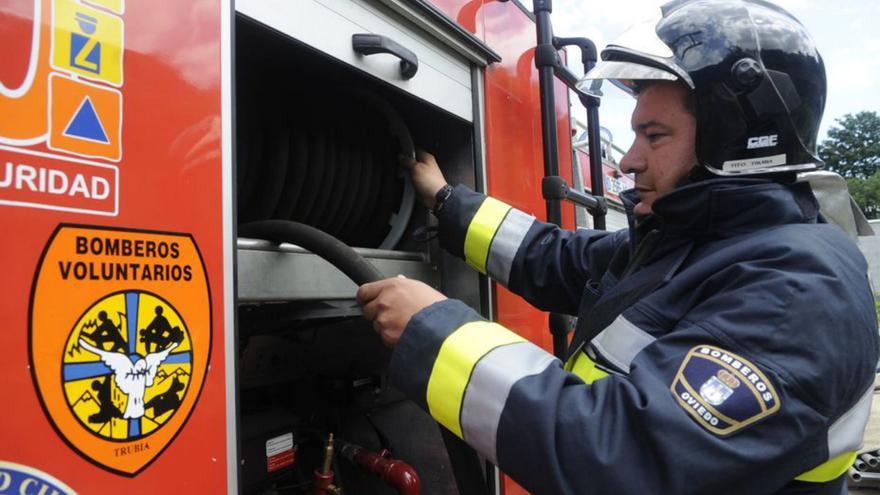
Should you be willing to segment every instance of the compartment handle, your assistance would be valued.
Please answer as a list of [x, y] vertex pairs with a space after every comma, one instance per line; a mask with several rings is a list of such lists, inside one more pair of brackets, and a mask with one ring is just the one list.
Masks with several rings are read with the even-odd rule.
[[394, 55], [400, 59], [400, 75], [405, 79], [410, 79], [415, 76], [418, 70], [419, 64], [416, 54], [390, 38], [381, 35], [371, 34], [352, 34], [352, 46], [354, 51], [362, 55], [371, 55], [379, 53], [384, 53]]

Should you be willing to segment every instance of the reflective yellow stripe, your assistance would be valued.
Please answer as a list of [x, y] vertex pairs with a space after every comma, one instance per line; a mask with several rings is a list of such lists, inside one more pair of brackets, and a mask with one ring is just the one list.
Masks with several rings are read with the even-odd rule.
[[526, 342], [523, 338], [497, 324], [482, 321], [467, 323], [448, 336], [441, 347], [434, 365], [428, 382], [426, 396], [430, 414], [440, 423], [461, 438], [463, 437], [460, 421], [460, 414], [462, 402], [472, 371], [478, 361], [496, 347], [517, 342]]
[[574, 374], [580, 378], [587, 384], [591, 384], [600, 379], [607, 377], [608, 373], [597, 367], [595, 362], [588, 356], [586, 352], [580, 351], [569, 359], [565, 366], [566, 370]]
[[858, 452], [853, 451], [851, 452], [846, 452], [820, 465], [813, 469], [802, 474], [794, 479], [801, 481], [819, 483], [833, 480], [845, 473], [854, 462]]
[[511, 207], [491, 197], [487, 197], [480, 207], [469, 225], [465, 238], [464, 249], [465, 259], [468, 264], [482, 273], [486, 275], [486, 264], [491, 243], [498, 229]]

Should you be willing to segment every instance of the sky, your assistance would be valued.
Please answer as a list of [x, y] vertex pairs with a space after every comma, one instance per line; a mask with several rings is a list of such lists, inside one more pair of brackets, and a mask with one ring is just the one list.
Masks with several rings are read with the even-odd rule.
[[[828, 97], [819, 136], [820, 142], [825, 138], [828, 128], [847, 113], [855, 113], [863, 110], [880, 111], [880, 36], [876, 33], [880, 20], [880, 0], [775, 0], [777, 4], [786, 9], [801, 21], [814, 38], [825, 63], [828, 82]], [[583, 36], [592, 39], [600, 49], [615, 39], [630, 25], [653, 15], [664, 0], [554, 0], [552, 18], [554, 33], [558, 36]], [[607, 83], [603, 87], [604, 96], [600, 110], [600, 123], [611, 131], [617, 146], [626, 149], [633, 139], [629, 119], [635, 100]], [[569, 57], [571, 68], [581, 74], [579, 54], [572, 52]], [[575, 115], [583, 115], [582, 106], [573, 98]]]

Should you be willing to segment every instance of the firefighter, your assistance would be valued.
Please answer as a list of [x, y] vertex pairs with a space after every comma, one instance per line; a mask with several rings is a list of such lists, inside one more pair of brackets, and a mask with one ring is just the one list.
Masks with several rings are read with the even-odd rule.
[[860, 445], [869, 413], [878, 348], [877, 326], [865, 259], [841, 229], [825, 222], [808, 184], [796, 181], [796, 173], [821, 167], [815, 145], [826, 94], [824, 65], [804, 27], [786, 11], [761, 0], [674, 1], [662, 7], [659, 19], [636, 27], [602, 52], [602, 61], [585, 77], [584, 86], [594, 79], [608, 79], [638, 97], [631, 121], [636, 138], [620, 164], [623, 172], [635, 174], [635, 189], [622, 193], [631, 228], [617, 232], [565, 231], [463, 186], [448, 187], [433, 157], [424, 153], [409, 166], [418, 192], [439, 220], [441, 245], [541, 309], [580, 316], [564, 362], [424, 284], [401, 277], [364, 285], [357, 292], [365, 314], [386, 343], [395, 346], [390, 367], [393, 382], [440, 422], [534, 494], [839, 494], [845, 490], [844, 477]]

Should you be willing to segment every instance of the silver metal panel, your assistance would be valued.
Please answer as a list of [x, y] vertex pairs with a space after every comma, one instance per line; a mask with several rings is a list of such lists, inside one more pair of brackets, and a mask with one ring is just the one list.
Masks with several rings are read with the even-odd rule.
[[[291, 244], [273, 245], [265, 241], [238, 239], [238, 300], [245, 303], [249, 302], [327, 300], [354, 299], [357, 287], [351, 280], [331, 264], [319, 257]], [[391, 277], [401, 274], [409, 278], [423, 281], [436, 288], [440, 288], [440, 278], [436, 267], [424, 260], [424, 256], [418, 253], [357, 249], [359, 253], [367, 258], [382, 274]]]
[[[472, 71], [473, 100], [475, 109], [474, 132], [475, 145], [478, 152], [475, 157], [476, 161], [477, 179], [476, 186], [478, 191], [488, 192], [487, 175], [485, 113], [485, 69], [474, 67]], [[481, 277], [479, 289], [481, 296], [482, 315], [494, 321], [498, 318], [494, 308], [495, 295], [495, 285], [489, 277]]]
[[222, 0], [220, 4], [221, 12], [221, 123], [222, 149], [221, 164], [222, 170], [223, 275], [222, 313], [224, 334], [223, 338], [224, 348], [223, 356], [225, 375], [225, 416], [227, 493], [233, 495], [239, 494], [238, 470], [239, 466], [238, 451], [237, 407], [238, 403], [237, 382], [237, 351], [238, 347], [235, 312], [235, 268], [233, 196], [235, 189], [233, 166], [234, 149], [233, 144], [234, 135], [233, 124], [233, 93], [232, 80], [233, 76], [232, 35], [234, 12], [233, 0]]
[[[299, 254], [310, 253], [305, 249], [296, 245], [288, 243], [277, 244], [266, 240], [238, 237], [236, 246], [241, 249]], [[424, 254], [415, 252], [397, 251], [366, 248], [353, 248], [356, 252], [365, 257], [371, 259], [383, 259], [407, 261], [425, 261], [426, 257]]]
[[[476, 113], [474, 123], [474, 134], [479, 150], [477, 166], [479, 170], [478, 190], [487, 191], [487, 172], [485, 116], [485, 70], [481, 68], [474, 68], [472, 76], [474, 91], [473, 100]], [[496, 322], [498, 316], [494, 304], [495, 298], [495, 284], [487, 277], [481, 277], [480, 290], [483, 295], [480, 299], [484, 302], [483, 315]], [[482, 457], [488, 475], [492, 480], [493, 495], [502, 495], [503, 489], [502, 473], [498, 466]]]
[[[452, 49], [442, 45], [433, 37], [385, 9], [377, 9], [375, 3], [367, 0], [236, 0], [236, 10], [241, 13], [315, 48], [342, 62], [368, 73], [468, 121], [472, 120], [473, 115], [469, 61]], [[351, 48], [351, 36], [357, 33], [369, 33], [387, 36], [415, 53], [419, 59], [419, 71], [413, 79], [405, 80], [399, 75], [399, 58], [383, 54], [362, 57]]]

